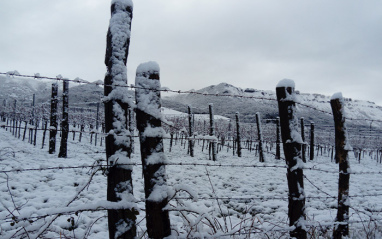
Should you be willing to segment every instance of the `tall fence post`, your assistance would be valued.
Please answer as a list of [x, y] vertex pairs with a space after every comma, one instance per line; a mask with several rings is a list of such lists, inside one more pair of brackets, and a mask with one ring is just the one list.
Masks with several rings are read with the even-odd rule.
[[32, 109], [30, 123], [32, 125], [34, 125], [35, 111], [35, 94], [33, 94], [32, 103]]
[[237, 111], [235, 115], [236, 123], [236, 135], [237, 149], [237, 153], [238, 157], [241, 157], [242, 155], [241, 138], [240, 131], [239, 114]]
[[58, 156], [60, 158], [66, 158], [67, 156], [67, 142], [69, 131], [69, 119], [68, 115], [69, 105], [69, 81], [67, 80], [63, 80], [63, 96], [62, 94], [63, 104], [62, 118], [61, 125], [62, 123], [61, 130], [62, 128], [61, 135], [61, 141], [60, 148]]
[[96, 119], [95, 134], [95, 147], [97, 144], [97, 138], [98, 134], [97, 134], [99, 126], [99, 110], [100, 104], [98, 101], [97, 106], [96, 115]]
[[14, 101], [14, 105], [13, 118], [13, 124], [12, 135], [15, 135], [15, 131], [16, 117], [17, 102], [16, 98]]
[[280, 119], [278, 116], [276, 119], [276, 154], [275, 159], [280, 159], [281, 157], [280, 140]]
[[192, 111], [191, 106], [188, 106], [188, 113], [189, 129], [189, 148], [190, 156], [193, 157], [194, 157], [194, 142], [192, 138], [194, 133], [193, 131], [194, 125], [192, 114]]
[[301, 150], [302, 155], [302, 159], [305, 164], [306, 161], [306, 155], [305, 150], [306, 152], [305, 134], [304, 119], [302, 116], [300, 119], [301, 133], [301, 137], [303, 142]]
[[135, 94], [137, 107], [136, 108], [136, 120], [139, 133], [142, 165], [144, 180], [147, 230], [149, 238], [163, 238], [169, 236], [171, 232], [169, 215], [168, 211], [164, 209], [168, 204], [168, 200], [165, 167], [165, 157], [163, 149], [163, 137], [164, 131], [161, 122], [161, 101], [160, 96], [159, 65], [155, 62], [147, 62], [138, 66], [136, 73], [136, 87]]
[[126, 65], [129, 49], [131, 25], [133, 10], [132, 2], [123, 0], [113, 0], [111, 3], [111, 17], [107, 34], [107, 42], [105, 58], [105, 64], [107, 67], [107, 72], [104, 79], [105, 111], [105, 128], [107, 136], [105, 140], [106, 148], [106, 157], [108, 166], [107, 183], [107, 200], [113, 202], [125, 201], [132, 207], [120, 209], [108, 209], [108, 218], [109, 238], [136, 238], [136, 208], [133, 195], [132, 172], [131, 159], [131, 148], [130, 133], [127, 128], [128, 122], [126, 122], [128, 118], [127, 108], [130, 103], [128, 96], [127, 88], [122, 86], [127, 86], [127, 74]]
[[301, 149], [302, 141], [301, 137], [298, 133], [298, 121], [295, 115], [295, 104], [294, 99], [296, 95], [294, 91], [295, 87], [294, 81], [285, 79], [278, 83], [276, 90], [277, 99], [279, 108], [279, 112], [281, 127], [281, 132], [284, 151], [287, 167], [287, 176], [289, 193], [288, 198], [289, 203], [288, 208], [289, 225], [295, 227], [290, 233], [290, 237], [294, 238], [303, 239], [307, 238], [305, 226], [306, 213], [305, 212], [305, 197], [303, 179], [303, 163], [301, 157]]
[[50, 120], [49, 139], [49, 154], [55, 154], [56, 142], [57, 126], [58, 128], [57, 121], [57, 107], [58, 101], [57, 97], [58, 93], [58, 85], [57, 83], [53, 83], [52, 85], [51, 98], [51, 105]]
[[265, 162], [265, 159], [263, 145], [263, 140], [261, 124], [260, 114], [258, 111], [256, 114], [256, 120], [258, 133], [259, 149], [259, 161], [261, 162]]
[[335, 159], [336, 163], [339, 163], [339, 173], [338, 196], [338, 207], [336, 221], [338, 223], [335, 227], [333, 234], [333, 238], [340, 238], [348, 236], [349, 232], [349, 206], [350, 200], [349, 196], [350, 166], [348, 156], [348, 151], [352, 149], [348, 142], [347, 135], [347, 131], [344, 113], [344, 109], [343, 98], [341, 93], [335, 93], [332, 97], [330, 102], [333, 114], [335, 125]]
[[310, 160], [312, 161], [314, 158], [314, 136], [315, 138], [314, 129], [315, 127], [314, 122], [311, 122], [310, 129]]
[[[213, 104], [209, 104], [209, 108], [210, 126], [209, 135], [213, 137], [215, 136], [215, 123], [214, 119]], [[217, 159], [216, 145], [216, 141], [215, 140], [211, 140], [209, 144], [209, 156], [210, 160], [216, 161]], [[212, 155], [212, 159], [211, 157]]]

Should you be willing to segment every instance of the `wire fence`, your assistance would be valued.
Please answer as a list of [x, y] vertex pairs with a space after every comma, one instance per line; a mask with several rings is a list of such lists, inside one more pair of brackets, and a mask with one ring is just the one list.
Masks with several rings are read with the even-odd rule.
[[[179, 116], [173, 115], [167, 117], [161, 119], [167, 132], [173, 131], [177, 140], [182, 140], [181, 145], [185, 147], [186, 141], [193, 140], [198, 141], [204, 140], [208, 142], [215, 141], [219, 142], [224, 137], [224, 141], [234, 143], [238, 141], [234, 138], [235, 130], [226, 130], [230, 127], [234, 127], [227, 120], [222, 122], [220, 126], [224, 132], [229, 132], [230, 136], [221, 134], [217, 139], [213, 139], [200, 137], [199, 138], [187, 136], [187, 116], [183, 116], [183, 121], [179, 123]], [[104, 164], [99, 160], [92, 165], [65, 166], [61, 165], [56, 167], [22, 168], [21, 166], [13, 169], [0, 170], [0, 173], [7, 175], [8, 181], [8, 173], [19, 173], [35, 171], [62, 170], [85, 169], [93, 172], [91, 177], [88, 183], [90, 184], [94, 175], [99, 172], [106, 173], [110, 165]], [[274, 169], [287, 169], [286, 165], [254, 164], [226, 164], [217, 162], [199, 163], [187, 163], [181, 162], [175, 163], [167, 162], [163, 165], [168, 166], [184, 167], [184, 166], [209, 168], [214, 167], [239, 168]], [[359, 144], [363, 149], [368, 148], [369, 152], [376, 150], [374, 157], [381, 158], [380, 145], [378, 141], [374, 146], [369, 142], [379, 140], [382, 130], [373, 128], [367, 129], [358, 129], [350, 130], [349, 134], [353, 135], [358, 140], [365, 140]], [[274, 98], [258, 97], [245, 95], [223, 94], [216, 94], [204, 93], [196, 91], [188, 91], [172, 90], [165, 88], [159, 90], [155, 89], [137, 87], [133, 85], [121, 84], [123, 85], [113, 85], [113, 87], [125, 87], [133, 90], [138, 89], [142, 89], [182, 94], [190, 94], [204, 96], [244, 98], [251, 99], [273, 101], [278, 101]], [[10, 212], [3, 220], [10, 223], [33, 220], [40, 220], [55, 215], [68, 215], [82, 211], [96, 211], [109, 209], [108, 208], [94, 208], [71, 210], [32, 217], [20, 218], [14, 215]], [[334, 126], [326, 125], [328, 126], [320, 126], [326, 130], [319, 131], [316, 135], [318, 143], [314, 144], [315, 147], [321, 147], [321, 155], [323, 148], [328, 149], [328, 152], [333, 152], [334, 141], [328, 141], [328, 138], [334, 139]], [[198, 200], [237, 200], [288, 200], [289, 196], [272, 196], [247, 195], [243, 196], [229, 196], [225, 197], [211, 196], [208, 197], [204, 196], [198, 197]], [[77, 78], [73, 80], [65, 79], [60, 76], [54, 77], [48, 77], [37, 75], [22, 75], [15, 72], [0, 73], [0, 75], [6, 75], [10, 77], [19, 77], [60, 81], [68, 81], [80, 84], [92, 84], [100, 86], [110, 86], [98, 82], [94, 83], [88, 82]], [[239, 234], [251, 234], [273, 232], [289, 232], [292, 228], [279, 226], [273, 228], [268, 230], [264, 229], [252, 229], [247, 232], [243, 230], [235, 232], [220, 234], [222, 236], [233, 236]], [[243, 143], [250, 140], [251, 146], [242, 149], [254, 150], [254, 144], [260, 141], [253, 136], [257, 133], [255, 124], [247, 124], [241, 123], [244, 133], [250, 131]], [[14, 116], [23, 115], [25, 121], [29, 121], [28, 117], [33, 114], [22, 110], [16, 111], [16, 108], [3, 107], [1, 113], [4, 118]], [[81, 117], [82, 121], [95, 122], [94, 117], [95, 111], [93, 107], [85, 110], [89, 115], [82, 113], [76, 113], [76, 111], [81, 111], [81, 108], [72, 107], [72, 115]], [[337, 196], [333, 196], [325, 192], [320, 188], [311, 180], [305, 176], [306, 180], [320, 191], [326, 196], [305, 195], [305, 199], [313, 200], [328, 199], [337, 199]], [[107, 134], [98, 129], [90, 130], [79, 130], [75, 127], [72, 128], [76, 128], [68, 131], [71, 133], [81, 133], [91, 135], [96, 134], [101, 137], [107, 137]], [[310, 227], [316, 227], [333, 226], [337, 223], [333, 221], [312, 221], [305, 226]], [[338, 171], [325, 169], [315, 165], [310, 167], [306, 166], [302, 169], [307, 170], [333, 174], [338, 174]], [[348, 224], [367, 223], [373, 222], [382, 223], [382, 218], [370, 218], [363, 220], [350, 220]], [[381, 197], [382, 193], [367, 193], [350, 195], [348, 198]], [[300, 106], [329, 115], [333, 115], [332, 113], [307, 104], [296, 102]], [[365, 175], [382, 174], [382, 171], [353, 171], [349, 174], [358, 175]], [[36, 131], [48, 131], [38, 124], [29, 124], [25, 123], [25, 128]], [[199, 129], [198, 133], [201, 135], [206, 135], [205, 122], [201, 121], [194, 126]], [[274, 122], [265, 126], [265, 132], [274, 134], [276, 131]], [[382, 120], [377, 119], [345, 118], [348, 120], [357, 121], [382, 122]], [[49, 103], [43, 103], [44, 106], [39, 114], [36, 110], [35, 114], [46, 115], [50, 112], [46, 107]], [[2, 123], [1, 127], [10, 131], [15, 129], [15, 126], [7, 123]], [[171, 200], [196, 200], [191, 196], [186, 197], [176, 196]], [[142, 167], [141, 163], [118, 164], [124, 166]], [[268, 141], [270, 145], [276, 144], [275, 137], [270, 137]], [[166, 140], [176, 140], [168, 134], [162, 138]], [[381, 213], [382, 210], [369, 210], [368, 213]], [[20, 123], [18, 128], [16, 127], [16, 133], [24, 129]], [[139, 198], [136, 202], [145, 202], [145, 198]], [[273, 121], [276, 119], [263, 119], [263, 122]], [[101, 102], [86, 102], [86, 104], [92, 104], [103, 103]], [[271, 148], [267, 153], [270, 155], [274, 155]], [[140, 136], [137, 135], [130, 135], [131, 138], [136, 138]], [[227, 149], [234, 148], [234, 146], [226, 145]], [[91, 152], [96, 153], [104, 154], [104, 151]], [[102, 119], [104, 115], [98, 115], [97, 118]], [[307, 133], [307, 140], [310, 140], [310, 135]], [[10, 188], [8, 192], [13, 197]], [[81, 105], [81, 103], [77, 103], [74, 105]], [[59, 128], [55, 130], [62, 132]], [[144, 208], [138, 209], [144, 211]]]

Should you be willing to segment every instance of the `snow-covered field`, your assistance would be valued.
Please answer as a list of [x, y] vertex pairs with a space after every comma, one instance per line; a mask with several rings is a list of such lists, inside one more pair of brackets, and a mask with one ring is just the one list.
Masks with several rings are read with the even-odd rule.
[[[47, 238], [108, 238], [107, 215], [106, 211], [96, 207], [105, 205], [106, 195], [106, 179], [101, 170], [95, 172], [99, 167], [83, 167], [105, 162], [104, 147], [91, 145], [89, 135], [84, 135], [81, 144], [76, 136], [75, 142], [69, 134], [68, 158], [62, 159], [48, 154], [47, 145], [42, 150], [40, 138], [36, 147], [13, 136], [9, 131], [0, 128], [0, 238], [7, 238]], [[165, 140], [165, 152], [169, 163], [167, 167], [169, 191], [180, 190], [170, 202], [170, 217], [174, 237], [196, 237], [273, 238], [288, 238], [287, 195], [286, 168], [284, 160], [275, 160], [271, 153], [266, 154], [266, 163], [259, 163], [258, 158], [253, 151], [243, 150], [243, 157], [232, 156], [232, 151], [225, 148], [218, 153], [218, 162], [208, 161], [208, 150], [201, 151], [202, 141], [196, 142], [194, 159], [187, 155], [187, 149], [179, 140], [169, 153], [169, 140]], [[382, 166], [366, 155], [360, 163], [350, 154], [352, 172], [350, 186], [351, 203], [350, 216], [350, 231], [353, 238], [366, 238], [368, 232], [371, 238], [382, 238], [382, 215], [377, 211], [382, 211], [382, 183], [381, 178]], [[329, 157], [323, 155], [306, 164], [304, 184], [307, 198], [306, 203], [307, 220], [306, 224], [310, 234], [315, 238], [330, 236], [336, 214], [338, 173], [338, 165], [330, 161]], [[139, 235], [145, 237], [145, 222], [143, 181], [141, 167], [136, 165], [133, 172], [134, 195], [141, 210], [137, 220]], [[133, 161], [139, 164], [141, 160], [137, 141]], [[57, 151], [60, 142], [58, 137]]]

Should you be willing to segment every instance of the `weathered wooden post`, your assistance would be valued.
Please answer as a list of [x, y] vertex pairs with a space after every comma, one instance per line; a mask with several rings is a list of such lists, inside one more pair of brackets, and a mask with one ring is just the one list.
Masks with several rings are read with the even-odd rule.
[[126, 64], [129, 50], [130, 38], [131, 24], [133, 13], [133, 8], [132, 1], [126, 0], [113, 0], [111, 3], [111, 16], [107, 36], [107, 42], [105, 59], [105, 63], [107, 70], [104, 81], [105, 111], [105, 128], [107, 136], [105, 140], [106, 148], [106, 157], [108, 166], [107, 183], [107, 200], [113, 202], [124, 201], [132, 207], [119, 209], [108, 209], [108, 216], [109, 238], [132, 238], [136, 237], [136, 212], [133, 194], [132, 173], [132, 166], [128, 165], [131, 161], [130, 157], [132, 151], [129, 131], [127, 128], [128, 111], [127, 113], [128, 105], [131, 103], [127, 96], [127, 73]]
[[42, 145], [41, 149], [45, 148], [44, 147], [46, 134], [48, 121], [47, 119], [44, 119], [44, 125], [43, 123], [44, 127], [43, 136], [42, 141]]
[[237, 149], [237, 153], [238, 157], [241, 157], [242, 155], [241, 138], [240, 131], [239, 114], [237, 111], [235, 115], [236, 123], [236, 135]]
[[277, 99], [279, 107], [279, 112], [281, 127], [281, 132], [284, 151], [287, 167], [287, 176], [289, 193], [288, 198], [289, 203], [288, 208], [289, 225], [295, 227], [290, 233], [290, 237], [294, 238], [303, 239], [307, 238], [305, 226], [306, 213], [305, 212], [305, 196], [303, 180], [303, 164], [301, 156], [301, 149], [302, 141], [301, 136], [298, 132], [298, 121], [295, 115], [295, 104], [294, 99], [296, 95], [294, 91], [295, 87], [294, 81], [285, 79], [278, 83], [276, 90]]
[[[39, 120], [37, 119], [35, 119], [35, 127], [33, 141], [33, 145], [36, 146], [37, 134], [39, 124]], [[33, 131], [32, 132], [33, 134]]]
[[313, 160], [314, 158], [314, 127], [315, 129], [314, 124], [314, 122], [311, 122], [310, 129], [310, 160]]
[[[209, 135], [213, 137], [215, 137], [215, 125], [213, 107], [213, 103], [209, 104], [209, 110], [210, 124]], [[216, 161], [217, 159], [216, 145], [216, 141], [215, 140], [211, 140], [209, 144], [209, 156], [210, 160]]]
[[63, 101], [63, 106], [61, 126], [62, 131], [61, 132], [61, 141], [60, 148], [58, 156], [60, 158], [66, 158], [67, 156], [67, 142], [69, 131], [69, 118], [68, 114], [69, 106], [69, 81], [64, 79], [63, 82], [63, 93], [62, 97]]
[[263, 143], [262, 131], [261, 124], [260, 114], [258, 111], [256, 114], [256, 120], [258, 133], [259, 149], [259, 161], [261, 162], [265, 162], [265, 158], [264, 154]]
[[15, 131], [16, 117], [17, 101], [15, 98], [14, 103], [13, 120], [12, 135], [15, 135]]
[[35, 94], [33, 94], [32, 103], [32, 109], [30, 123], [32, 125], [34, 125], [35, 111]]
[[348, 141], [348, 137], [345, 119], [343, 98], [341, 93], [335, 93], [332, 97], [330, 102], [332, 109], [335, 125], [335, 159], [336, 163], [339, 163], [339, 173], [338, 196], [338, 205], [337, 216], [335, 221], [339, 223], [334, 227], [333, 238], [338, 238], [347, 237], [349, 234], [349, 210], [350, 200], [349, 196], [350, 166], [348, 156], [348, 151], [352, 149]]
[[280, 119], [278, 116], [276, 119], [276, 154], [275, 159], [280, 159], [281, 157], [280, 140]]
[[95, 146], [97, 146], [97, 138], [98, 134], [96, 133], [98, 133], [99, 123], [99, 110], [100, 104], [98, 101], [97, 106], [96, 115], [96, 119], [95, 134]]
[[194, 124], [192, 116], [192, 111], [191, 106], [188, 106], [188, 114], [189, 130], [188, 129], [189, 135], [189, 148], [190, 156], [193, 157], [194, 157], [194, 142], [192, 138], [194, 134]]
[[51, 105], [50, 120], [49, 139], [49, 154], [53, 154], [55, 153], [56, 143], [56, 137], [58, 124], [57, 123], [57, 111], [58, 97], [57, 99], [58, 91], [58, 85], [57, 83], [53, 83], [52, 85], [51, 98]]
[[168, 211], [164, 209], [168, 203], [165, 164], [165, 156], [163, 150], [163, 137], [164, 131], [161, 124], [161, 101], [160, 96], [159, 65], [155, 62], [147, 62], [138, 66], [136, 73], [136, 88], [135, 92], [136, 102], [136, 118], [137, 126], [139, 133], [142, 165], [144, 180], [147, 230], [149, 238], [163, 238], [169, 236], [171, 232], [169, 215]]
[[305, 151], [306, 151], [305, 134], [304, 123], [304, 119], [302, 116], [300, 119], [301, 133], [301, 137], [303, 142], [301, 150], [302, 155], [302, 159], [305, 164], [306, 161], [306, 156]]

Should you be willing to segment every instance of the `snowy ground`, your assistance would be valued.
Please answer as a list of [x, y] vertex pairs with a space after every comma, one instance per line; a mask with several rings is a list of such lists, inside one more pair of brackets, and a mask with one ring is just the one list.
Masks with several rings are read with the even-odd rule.
[[[287, 238], [288, 233], [286, 168], [283, 160], [275, 160], [273, 154], [267, 154], [267, 163], [259, 163], [256, 154], [243, 149], [243, 157], [232, 156], [232, 151], [225, 148], [218, 154], [218, 162], [208, 161], [207, 150], [201, 151], [202, 141], [196, 143], [194, 159], [187, 155], [187, 147], [181, 146], [180, 141], [169, 152], [169, 140], [165, 140], [165, 150], [169, 164], [178, 164], [167, 166], [169, 189], [184, 189], [190, 193], [180, 192], [175, 195], [179, 198], [187, 198], [191, 195], [198, 197], [193, 200], [185, 199], [174, 199], [170, 201], [170, 216], [174, 237], [211, 237], [260, 238]], [[95, 209], [106, 200], [106, 178], [100, 170], [91, 178], [93, 171], [90, 167], [66, 169], [67, 166], [91, 166], [98, 160], [104, 160], [103, 147], [91, 145], [89, 136], [85, 135], [79, 144], [77, 135], [75, 141], [69, 135], [68, 158], [64, 159], [57, 158], [57, 154], [49, 155], [46, 147], [41, 150], [41, 138], [35, 146], [16, 138], [8, 131], [0, 128], [0, 238], [35, 238], [47, 227], [49, 228], [38, 238], [108, 238], [106, 210], [86, 211], [65, 214], [66, 211], [75, 211], [81, 209]], [[352, 171], [350, 187], [351, 202], [350, 221], [351, 235], [355, 238], [366, 238], [366, 233], [370, 233], [377, 238], [381, 238], [382, 207], [382, 184], [378, 172], [382, 172], [382, 165], [365, 156], [360, 165], [351, 154], [351, 163]], [[310, 234], [317, 238], [331, 235], [332, 226], [336, 213], [338, 166], [325, 156], [320, 156], [312, 162], [308, 162], [304, 171], [306, 176], [304, 180], [306, 193], [307, 226]], [[144, 209], [144, 202], [143, 180], [140, 166], [135, 166], [133, 173], [134, 194], [138, 201], [138, 208]], [[145, 236], [144, 210], [141, 211], [137, 221], [139, 234]], [[140, 163], [139, 148], [136, 144], [133, 161]], [[3, 172], [19, 168], [19, 172]], [[51, 167], [61, 167], [65, 169], [48, 169]], [[21, 169], [39, 169], [27, 171]]]

